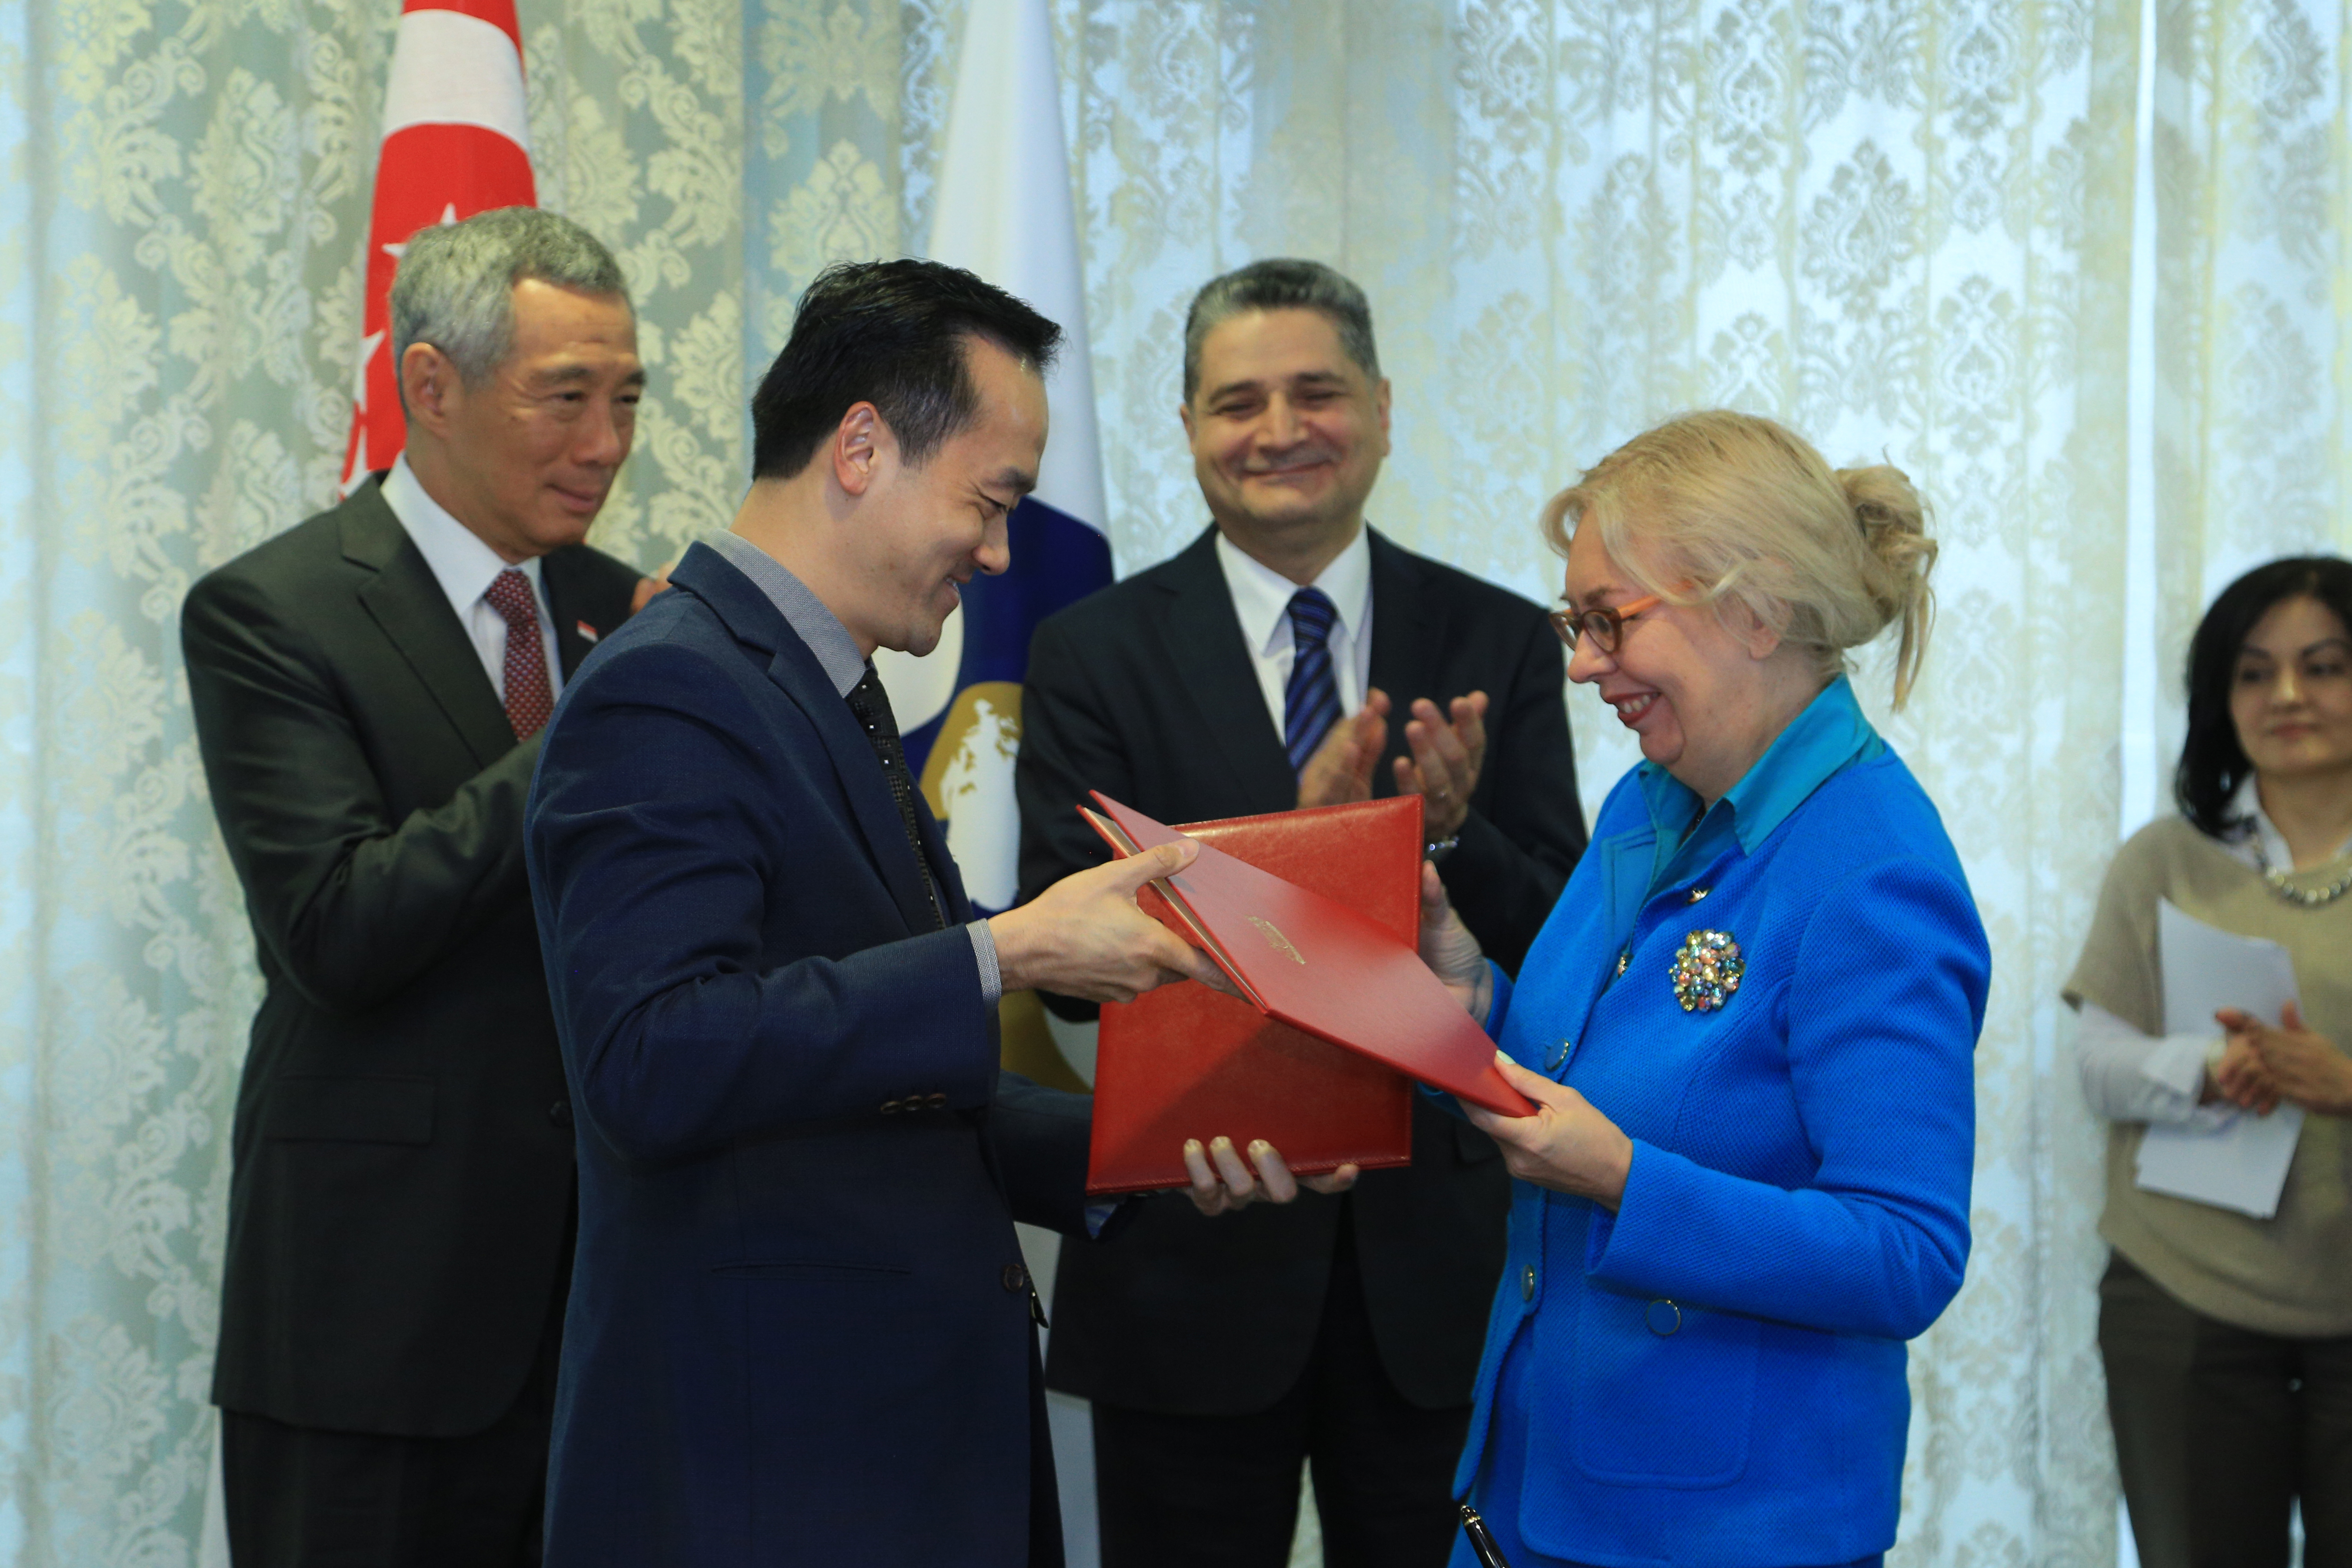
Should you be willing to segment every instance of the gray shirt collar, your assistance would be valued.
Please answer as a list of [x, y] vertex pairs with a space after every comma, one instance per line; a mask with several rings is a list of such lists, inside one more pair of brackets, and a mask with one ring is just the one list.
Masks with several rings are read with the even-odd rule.
[[704, 535], [702, 540], [744, 574], [768, 598], [814, 654], [838, 694], [845, 697], [863, 677], [867, 664], [841, 620], [793, 573], [758, 546], [731, 532], [719, 531]]

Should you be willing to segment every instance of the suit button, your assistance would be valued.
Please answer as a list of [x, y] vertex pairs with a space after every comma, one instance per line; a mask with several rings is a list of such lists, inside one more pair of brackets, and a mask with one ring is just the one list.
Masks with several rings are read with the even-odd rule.
[[1029, 1279], [1025, 1268], [1018, 1264], [1008, 1264], [1003, 1268], [1001, 1278], [1003, 1289], [1009, 1292], [1020, 1292], [1028, 1288]]
[[1532, 1301], [1535, 1292], [1537, 1279], [1537, 1271], [1531, 1264], [1524, 1269], [1521, 1282], [1523, 1301]]
[[933, 1109], [942, 1108], [948, 1103], [948, 1098], [944, 1092], [935, 1092], [926, 1096], [927, 1104]]
[[884, 1102], [878, 1108], [880, 1114], [888, 1115], [898, 1113], [902, 1108], [902, 1102], [894, 1099]]
[[1668, 1337], [1676, 1333], [1682, 1325], [1682, 1312], [1677, 1303], [1666, 1299], [1656, 1299], [1647, 1303], [1644, 1310], [1645, 1324], [1653, 1333], [1660, 1337]]
[[560, 1099], [550, 1105], [547, 1114], [551, 1124], [558, 1127], [570, 1127], [572, 1123], [572, 1110], [568, 1099]]

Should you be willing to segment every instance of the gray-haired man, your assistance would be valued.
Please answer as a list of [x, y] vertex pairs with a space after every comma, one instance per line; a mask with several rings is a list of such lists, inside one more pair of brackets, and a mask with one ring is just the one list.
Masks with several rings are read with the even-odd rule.
[[639, 574], [581, 543], [630, 447], [643, 378], [625, 282], [605, 247], [556, 214], [515, 207], [415, 235], [392, 290], [394, 347], [408, 435], [405, 455], [335, 507], [214, 571], [190, 591], [182, 619], [188, 681], [213, 801], [248, 906], [267, 988], [239, 1092], [215, 1401], [222, 1406], [229, 1538], [238, 1568], [329, 1562], [447, 1565], [536, 1563], [560, 1321], [569, 1277], [573, 1202], [572, 1131], [522, 861], [522, 807], [552, 699], [591, 644], [628, 615]]

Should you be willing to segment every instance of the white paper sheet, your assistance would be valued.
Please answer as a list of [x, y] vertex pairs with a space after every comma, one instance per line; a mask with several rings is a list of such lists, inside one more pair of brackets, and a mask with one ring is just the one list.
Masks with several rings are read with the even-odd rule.
[[[2137, 1161], [2137, 1186], [2269, 1219], [2274, 1215], [2301, 1130], [2304, 1112], [2284, 1103], [2265, 1118], [2241, 1112], [2216, 1128], [2156, 1124], [2147, 1130]], [[2162, 901], [2159, 906], [2159, 936], [2167, 1035], [2218, 1030], [2212, 1016], [2218, 1008], [2234, 1008], [2278, 1027], [2285, 1002], [2299, 1001], [2291, 956], [2282, 945], [2220, 931]]]

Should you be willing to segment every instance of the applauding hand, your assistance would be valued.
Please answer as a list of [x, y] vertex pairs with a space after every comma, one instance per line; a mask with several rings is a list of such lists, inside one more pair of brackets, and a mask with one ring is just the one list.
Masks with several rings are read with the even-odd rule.
[[1297, 803], [1299, 809], [1366, 800], [1371, 797], [1371, 776], [1386, 743], [1389, 698], [1378, 688], [1371, 688], [1359, 712], [1335, 723], [1300, 773]]
[[1415, 700], [1404, 732], [1412, 756], [1397, 758], [1393, 766], [1399, 793], [1421, 793], [1424, 801], [1424, 827], [1430, 840], [1441, 841], [1456, 836], [1466, 818], [1471, 796], [1476, 786], [1486, 742], [1483, 721], [1489, 701], [1483, 690], [1452, 699], [1445, 713], [1427, 698]]

